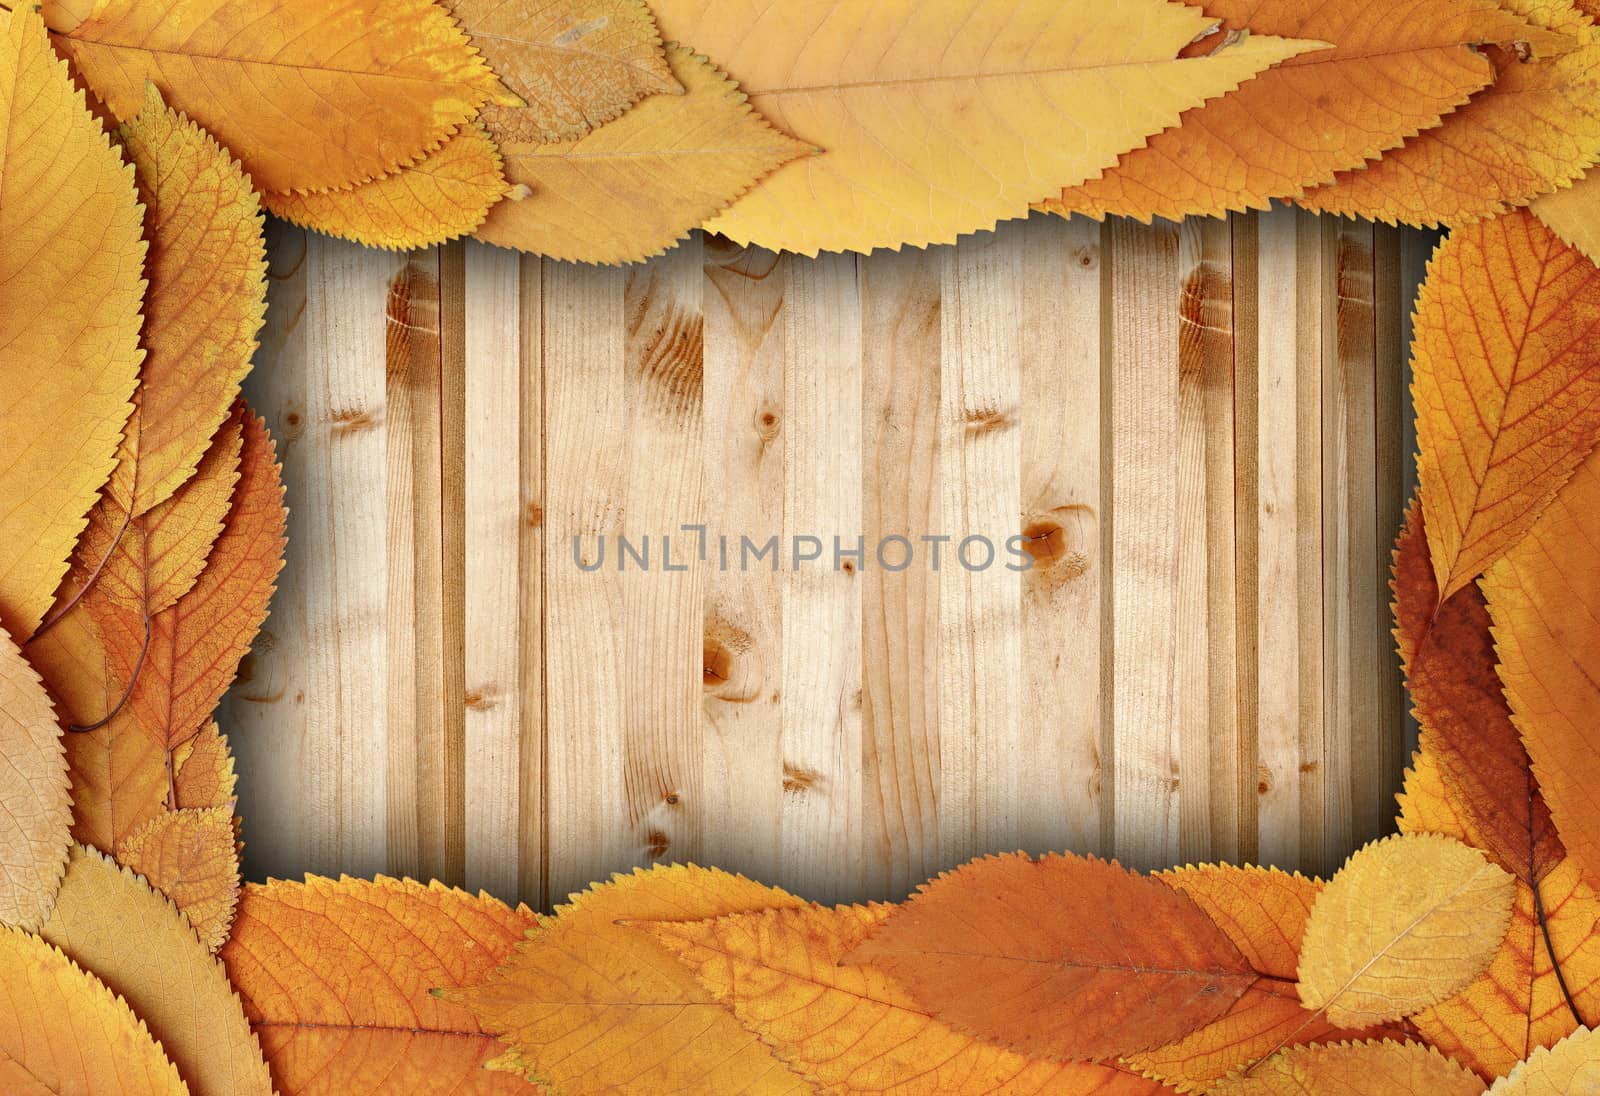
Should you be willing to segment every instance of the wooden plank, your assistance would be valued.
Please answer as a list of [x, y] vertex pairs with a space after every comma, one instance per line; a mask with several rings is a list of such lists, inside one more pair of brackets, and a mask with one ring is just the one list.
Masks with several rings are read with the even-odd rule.
[[[859, 469], [862, 423], [861, 318], [855, 256], [827, 255], [812, 261], [787, 258], [784, 322], [784, 397], [786, 434], [781, 586], [783, 801], [780, 859], [769, 879], [821, 902], [839, 901], [859, 892], [862, 781], [861, 694], [861, 584], [858, 565], [833, 567], [834, 537], [850, 548], [863, 533]], [[794, 557], [811, 553], [814, 547], [821, 558], [797, 562]], [[812, 537], [795, 552], [797, 538]]]
[[519, 894], [522, 729], [521, 676], [523, 609], [521, 579], [524, 519], [522, 441], [521, 407], [522, 363], [520, 350], [521, 263], [518, 254], [474, 243], [465, 250], [464, 469], [465, 473], [464, 524], [467, 546], [464, 562], [464, 697], [456, 701], [463, 707], [465, 852], [463, 866], [466, 889], [510, 896]]
[[784, 393], [784, 328], [785, 264], [773, 252], [736, 246], [718, 236], [704, 240], [704, 388], [714, 396], [703, 408], [705, 530], [718, 566], [706, 568], [702, 656], [704, 773], [702, 846], [707, 862], [754, 877], [764, 875], [779, 860], [781, 815], [783, 809], [781, 588], [766, 565], [742, 560], [745, 539], [758, 546], [783, 527], [784, 455], [788, 443]]
[[1111, 255], [1108, 357], [1111, 547], [1109, 563], [1112, 623], [1111, 703], [1114, 849], [1124, 864], [1146, 870], [1172, 863], [1179, 852], [1176, 646], [1173, 625], [1177, 610], [1179, 557], [1178, 534], [1173, 518], [1177, 512], [1179, 311], [1178, 238], [1177, 226], [1114, 222], [1110, 225]]
[[905, 894], [940, 868], [939, 577], [928, 565], [925, 537], [941, 533], [939, 474], [941, 327], [943, 253], [936, 249], [906, 249], [899, 252], [880, 252], [860, 260], [863, 368], [863, 457], [861, 473], [865, 538], [874, 551], [862, 572], [863, 893], [881, 899]]
[[1230, 216], [1232, 291], [1233, 364], [1232, 415], [1233, 508], [1234, 564], [1233, 570], [1234, 734], [1239, 763], [1237, 795], [1238, 808], [1237, 854], [1239, 863], [1267, 862], [1261, 844], [1263, 798], [1271, 791], [1271, 775], [1261, 763], [1260, 682], [1260, 613], [1259, 580], [1261, 569], [1260, 448], [1255, 442], [1259, 429], [1261, 373], [1260, 368], [1260, 327], [1259, 214], [1254, 212]]
[[1374, 537], [1375, 568], [1381, 597], [1373, 635], [1368, 638], [1377, 652], [1375, 691], [1379, 702], [1374, 716], [1380, 741], [1377, 786], [1355, 789], [1355, 794], [1375, 800], [1380, 834], [1394, 831], [1395, 798], [1403, 784], [1402, 775], [1409, 758], [1404, 729], [1409, 710], [1394, 634], [1389, 587], [1393, 545], [1403, 521], [1407, 497], [1406, 477], [1412, 454], [1405, 446], [1409, 402], [1404, 370], [1410, 353], [1403, 326], [1410, 314], [1415, 285], [1407, 282], [1402, 267], [1402, 240], [1410, 234], [1395, 226], [1374, 226]]
[[1038, 803], [1025, 840], [1030, 847], [1110, 854], [1110, 833], [1102, 833], [1101, 682], [1102, 557], [1101, 393], [1102, 224], [1088, 219], [1035, 216], [1025, 230], [1022, 261], [1025, 277], [1021, 335], [1021, 524], [1034, 565], [1022, 578], [1021, 612], [1024, 719], [1032, 728], [1038, 780], [1051, 782], [1050, 796]]
[[544, 583], [547, 548], [545, 533], [544, 360], [543, 262], [538, 257], [525, 255], [519, 259], [520, 456], [522, 521], [519, 560], [519, 603], [521, 619], [518, 674], [520, 745], [518, 867], [520, 899], [540, 909], [550, 905], [547, 871], [549, 854], [545, 813], [548, 766], [545, 676], [545, 644], [546, 614]]
[[697, 558], [699, 538], [681, 526], [704, 523], [701, 496], [703, 367], [702, 258], [698, 236], [660, 257], [628, 269], [624, 283], [627, 478], [623, 530], [647, 548], [648, 569], [630, 567], [623, 575], [624, 639], [622, 674], [626, 719], [623, 759], [630, 858], [606, 871], [634, 863], [699, 861], [705, 810], [702, 797], [703, 563]]

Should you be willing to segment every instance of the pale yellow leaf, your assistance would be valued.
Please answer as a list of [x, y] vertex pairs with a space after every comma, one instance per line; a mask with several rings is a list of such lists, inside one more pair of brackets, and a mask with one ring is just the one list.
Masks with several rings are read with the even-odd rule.
[[1565, 242], [1582, 253], [1594, 264], [1600, 265], [1600, 169], [1593, 169], [1570, 187], [1537, 199], [1531, 206], [1533, 212]]
[[1600, 1092], [1600, 1037], [1591, 1029], [1582, 1028], [1552, 1047], [1539, 1049], [1490, 1088], [1487, 1096], [1578, 1096]]
[[35, 930], [48, 914], [64, 873], [70, 844], [71, 809], [61, 727], [39, 677], [0, 626], [0, 770], [0, 922]]
[[1215, 1096], [1482, 1096], [1482, 1080], [1426, 1045], [1383, 1041], [1286, 1048], [1248, 1070], [1230, 1077], [1206, 1091]]

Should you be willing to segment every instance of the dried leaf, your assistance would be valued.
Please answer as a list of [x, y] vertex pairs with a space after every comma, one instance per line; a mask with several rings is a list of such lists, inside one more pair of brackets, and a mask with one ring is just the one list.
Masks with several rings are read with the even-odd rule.
[[762, 909], [802, 907], [803, 900], [725, 872], [676, 865], [623, 876], [578, 895], [514, 952], [504, 966], [478, 984], [446, 995], [470, 1009], [486, 1029], [500, 1031], [509, 1050], [489, 1065], [549, 1084], [566, 1096], [637, 1093], [646, 1096], [672, 1091], [735, 1092], [759, 1096], [813, 1091], [714, 1000], [662, 944], [618, 921], [695, 920]]
[[1268, 207], [1270, 199], [1300, 195], [1309, 187], [1332, 181], [1336, 171], [1359, 168], [1420, 131], [1431, 128], [1494, 78], [1490, 62], [1466, 43], [1509, 43], [1538, 35], [1549, 38], [1488, 0], [1400, 0], [1380, 5], [1329, 4], [1314, 0], [1207, 0], [1205, 12], [1222, 20], [1222, 30], [1328, 41], [1335, 48], [1294, 57], [1223, 96], [1186, 112], [1178, 126], [1152, 136], [1145, 147], [1128, 152], [1105, 174], [1037, 205], [1053, 212], [1171, 218]]
[[1539, 1049], [1502, 1079], [1492, 1086], [1486, 1096], [1572, 1096], [1600, 1091], [1600, 1039], [1592, 1030], [1584, 1028], [1552, 1047]]
[[1209, 1091], [1218, 1096], [1482, 1096], [1482, 1081], [1432, 1048], [1419, 1044], [1384, 1041], [1286, 1048], [1244, 1075], [1233, 1077]]
[[154, 85], [147, 85], [142, 111], [121, 128], [124, 145], [135, 168], [150, 241], [144, 335], [146, 354], [138, 394], [137, 428], [125, 439], [121, 463], [136, 469], [130, 476], [113, 476], [111, 493], [120, 509], [137, 517], [169, 497], [191, 476], [228, 413], [250, 364], [264, 315], [266, 264], [261, 212], [253, 187], [237, 163], [194, 123], [164, 105]]
[[1413, 348], [1420, 482], [1427, 509], [1427, 537], [1442, 600], [1462, 588], [1520, 539], [1600, 436], [1600, 271], [1526, 212], [1516, 212], [1486, 223], [1457, 227], [1436, 252], [1417, 302]]
[[1494, 624], [1502, 682], [1546, 802], [1567, 849], [1591, 883], [1600, 884], [1600, 805], [1593, 792], [1600, 775], [1600, 744], [1594, 732], [1594, 716], [1600, 707], [1600, 567], [1596, 566], [1595, 545], [1600, 542], [1600, 455], [1592, 455], [1575, 473], [1527, 534], [1482, 580]]
[[1183, 867], [1156, 874], [1153, 878], [1188, 895], [1239, 949], [1254, 970], [1287, 981], [1295, 980], [1305, 924], [1322, 882], [1276, 869], [1220, 864]]
[[186, 919], [166, 900], [136, 876], [95, 850], [75, 848], [52, 915], [40, 934], [129, 1002], [160, 1042], [195, 1096], [254, 1093], [271, 1096], [272, 1085], [256, 1039], [251, 1031], [221, 963], [206, 951]]
[[168, 810], [156, 815], [122, 841], [116, 853], [117, 861], [144, 877], [148, 883], [169, 898], [187, 919], [209, 952], [216, 952], [226, 940], [240, 896], [239, 855], [232, 805], [197, 809]]
[[1215, 22], [1196, 8], [1150, 0], [1030, 0], [1002, 6], [975, 0], [863, 5], [851, 0], [663, 0], [652, 5], [666, 40], [691, 43], [726, 67], [757, 109], [777, 126], [824, 152], [781, 169], [705, 228], [743, 242], [802, 253], [953, 242], [959, 234], [993, 227], [997, 220], [1025, 215], [1030, 205], [1093, 177], [1150, 135], [1176, 123], [1181, 112], [1228, 91], [1270, 66], [1323, 44], [1253, 35], [1203, 58], [1180, 58], [1183, 48]]
[[1299, 969], [1301, 999], [1307, 1008], [1324, 1011], [1331, 1022], [1352, 1028], [1402, 1018], [1447, 998], [1481, 974], [1505, 937], [1515, 893], [1514, 879], [1475, 850], [1452, 839], [1433, 835], [1406, 835], [1377, 840], [1356, 851], [1320, 894], [1307, 921]]
[[508, 192], [499, 150], [478, 122], [472, 122], [455, 132], [441, 146], [410, 167], [348, 189], [298, 193], [268, 193], [262, 199], [274, 214], [301, 226], [376, 247], [412, 250], [468, 235], [481, 225], [489, 209]]
[[[94, 732], [68, 735], [66, 741], [72, 784], [74, 826], [72, 834], [77, 841], [113, 853], [122, 840], [165, 809], [169, 788], [166, 766], [167, 752], [159, 742], [143, 732], [131, 718], [120, 717], [110, 725]], [[118, 695], [107, 695], [105, 704], [115, 704]]]
[[509, 90], [523, 99], [525, 107], [508, 107], [491, 104], [484, 109], [483, 120], [506, 140], [529, 143], [576, 139], [617, 117], [645, 95], [682, 91], [670, 71], [651, 12], [641, 0], [444, 0]]
[[1219, 1018], [1259, 979], [1241, 952], [1185, 893], [1110, 863], [1078, 856], [1013, 854], [979, 859], [923, 885], [848, 961], [869, 964], [894, 977], [928, 1013], [961, 1032], [1036, 1057], [1091, 1060], [1134, 1053], [1169, 1043]]
[[0, 768], [0, 923], [35, 930], [49, 913], [64, 872], [70, 843], [71, 807], [60, 725], [39, 677], [0, 627], [0, 756], [5, 762]]
[[188, 1090], [144, 1024], [119, 997], [45, 941], [12, 928], [0, 928], [0, 1089], [18, 1096], [45, 1096], [52, 1093], [80, 1093], [95, 1096], [188, 1096]]
[[1163, 1087], [1113, 1066], [1037, 1061], [959, 1033], [929, 1016], [892, 978], [870, 967], [839, 963], [894, 911], [891, 905], [812, 907], [770, 909], [703, 920], [637, 923], [637, 927], [663, 943], [694, 972], [701, 985], [797, 1072], [829, 1093], [940, 1093], [950, 1095], [997, 1093], [1069, 1093], [1090, 1096], [1156, 1096]]
[[1498, 677], [1487, 606], [1477, 586], [1470, 583], [1441, 604], [1427, 552], [1423, 509], [1412, 503], [1394, 555], [1395, 634], [1421, 731], [1421, 747], [1448, 787], [1453, 810], [1465, 814], [1464, 828], [1472, 835], [1451, 834], [1487, 852], [1494, 861], [1526, 883], [1544, 877], [1566, 854], [1533, 775]]
[[465, 1009], [429, 994], [436, 987], [467, 985], [488, 974], [534, 921], [530, 912], [442, 886], [380, 878], [372, 882], [309, 877], [304, 883], [278, 881], [246, 887], [232, 935], [221, 954], [270, 1059], [275, 1080], [283, 1096], [371, 1096], [400, 1091], [413, 1096], [510, 1096], [535, 1092], [516, 1078], [480, 1069], [500, 1046]]
[[362, 183], [416, 160], [495, 97], [514, 104], [453, 19], [430, 0], [361, 0], [339, 5], [297, 3], [292, 0], [228, 0], [203, 4], [176, 0], [106, 0], [76, 26], [55, 0], [47, 0], [44, 11], [60, 45], [113, 115], [124, 121], [140, 111], [147, 81], [155, 83], [167, 102], [216, 136], [244, 165], [258, 187], [268, 191], [323, 189]]
[[1497, 71], [1493, 85], [1434, 129], [1427, 130], [1366, 168], [1340, 173], [1331, 185], [1310, 191], [1299, 202], [1308, 209], [1376, 220], [1432, 225], [1446, 222], [1458, 229], [1471, 221], [1492, 217], [1570, 184], [1600, 157], [1600, 31], [1568, 0], [1504, 0], [1504, 7], [1543, 28], [1572, 36], [1576, 48], [1526, 61], [1515, 50], [1491, 49]]
[[172, 752], [176, 806], [181, 809], [221, 806], [231, 803], [235, 797], [236, 774], [227, 738], [222, 735], [216, 723], [212, 722], [199, 733], [177, 747]]
[[1569, 245], [1582, 253], [1593, 263], [1600, 266], [1600, 170], [1592, 169], [1570, 187], [1539, 198], [1530, 207], [1537, 217]]
[[131, 169], [124, 164], [54, 53], [38, 15], [24, 4], [0, 13], [0, 185], [7, 197], [0, 207], [0, 286], [0, 431], [7, 457], [0, 465], [0, 523], [6, 531], [7, 549], [0, 557], [0, 624], [19, 644], [32, 635], [49, 606], [95, 497], [111, 471], [138, 374], [144, 240]]
[[673, 73], [685, 90], [681, 96], [652, 96], [615, 121], [575, 141], [541, 144], [512, 143], [491, 128], [491, 135], [500, 140], [508, 180], [527, 189], [526, 197], [505, 199], [492, 208], [477, 238], [559, 259], [598, 262], [634, 261], [666, 250], [780, 164], [806, 153], [807, 147], [772, 127], [750, 107], [743, 92], [714, 65], [688, 49], [674, 47], [667, 54]]

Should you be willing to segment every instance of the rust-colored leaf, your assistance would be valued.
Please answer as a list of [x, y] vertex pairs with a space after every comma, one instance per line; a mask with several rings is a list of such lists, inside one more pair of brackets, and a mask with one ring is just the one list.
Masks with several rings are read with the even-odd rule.
[[848, 961], [869, 964], [894, 977], [930, 1015], [965, 1033], [1031, 1056], [1091, 1060], [1134, 1053], [1169, 1043], [1221, 1017], [1260, 978], [1237, 947], [1184, 892], [1102, 860], [1074, 856], [1013, 854], [979, 859], [923, 885]]
[[469, 985], [489, 974], [534, 922], [530, 912], [442, 886], [380, 878], [373, 882], [311, 878], [302, 883], [280, 881], [246, 887], [231, 937], [220, 953], [270, 1061], [274, 1081], [284, 1096], [370, 1096], [402, 1092], [412, 1096], [506, 1096], [536, 1093], [516, 1077], [484, 1071], [481, 1065], [501, 1048], [468, 1010], [431, 994], [433, 989]]

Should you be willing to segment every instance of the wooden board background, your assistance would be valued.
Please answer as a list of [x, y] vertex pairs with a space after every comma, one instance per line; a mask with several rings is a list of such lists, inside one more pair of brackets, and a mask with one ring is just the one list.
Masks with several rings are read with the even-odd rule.
[[[625, 269], [564, 265], [466, 243], [406, 255], [361, 249], [274, 224], [269, 322], [247, 394], [278, 437], [291, 510], [289, 559], [267, 626], [221, 713], [238, 755], [249, 876], [350, 872], [433, 877], [544, 906], [612, 872], [659, 860], [716, 864], [825, 900], [901, 897], [927, 876], [985, 851], [1069, 849], [1113, 855], [1142, 868], [1225, 857], [1324, 872], [1390, 823], [1405, 750], [1405, 704], [1388, 629], [1387, 558], [1408, 489], [1407, 314], [1430, 242], [1421, 235], [1283, 210], [1178, 226], [1033, 217], [947, 248], [797, 260], [698, 237], [658, 260]], [[673, 534], [688, 522], [731, 536], [867, 537], [1025, 533], [1039, 564], [1029, 571], [877, 566], [742, 571], [695, 560], [682, 572], [578, 568], [572, 539]]]

